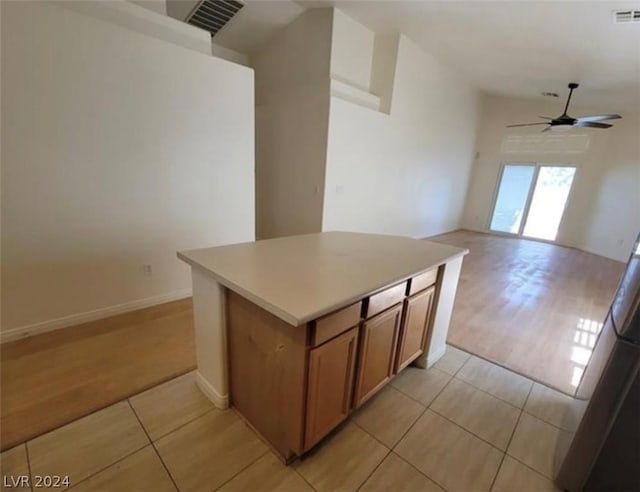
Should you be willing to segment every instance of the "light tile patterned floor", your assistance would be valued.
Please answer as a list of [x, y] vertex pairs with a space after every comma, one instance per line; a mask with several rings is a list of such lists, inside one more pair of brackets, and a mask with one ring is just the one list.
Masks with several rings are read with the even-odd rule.
[[565, 451], [584, 407], [562, 394], [450, 346], [442, 359], [427, 371], [410, 367], [303, 459], [286, 468], [233, 410], [219, 411], [197, 389], [193, 372], [175, 379], [6, 451], [0, 457], [1, 474], [11, 476], [45, 474], [70, 475], [71, 491], [124, 492], [147, 491], [211, 492], [218, 490], [229, 492], [389, 491], [408, 492], [557, 491], [550, 479]]

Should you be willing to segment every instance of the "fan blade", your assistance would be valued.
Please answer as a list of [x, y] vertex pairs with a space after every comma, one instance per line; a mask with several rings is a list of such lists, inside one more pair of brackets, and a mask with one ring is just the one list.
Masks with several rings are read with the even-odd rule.
[[623, 118], [619, 115], [615, 114], [611, 114], [607, 115], [593, 115], [578, 117], [577, 120], [579, 122], [593, 122], [610, 120], [615, 119], [619, 119]]
[[543, 116], [539, 116], [539, 118], [550, 120], [552, 120], [555, 118]]
[[541, 131], [541, 133], [546, 132], [551, 130], [552, 126], [550, 124], [549, 126]]
[[507, 125], [508, 128], [513, 127], [522, 127], [527, 126], [542, 125], [546, 125], [549, 123], [545, 122], [541, 122], [543, 123], [533, 123], [523, 124]]
[[613, 126], [613, 125], [605, 123], [592, 122], [586, 121], [578, 121], [574, 123], [574, 126], [581, 127], [602, 128], [608, 128]]

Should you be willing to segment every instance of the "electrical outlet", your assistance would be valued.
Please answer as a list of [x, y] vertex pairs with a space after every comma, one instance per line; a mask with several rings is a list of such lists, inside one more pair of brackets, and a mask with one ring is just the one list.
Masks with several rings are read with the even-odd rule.
[[143, 273], [148, 276], [152, 275], [152, 265], [150, 264], [144, 264], [143, 267]]

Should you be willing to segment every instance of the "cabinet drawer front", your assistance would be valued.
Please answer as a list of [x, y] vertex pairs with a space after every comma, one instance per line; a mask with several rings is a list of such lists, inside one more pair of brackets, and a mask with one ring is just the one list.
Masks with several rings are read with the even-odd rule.
[[396, 349], [401, 319], [402, 305], [399, 305], [367, 321], [361, 327], [361, 338], [355, 396], [353, 406], [358, 407], [370, 398], [390, 380], [393, 374], [396, 360]]
[[369, 299], [367, 314], [367, 319], [403, 301], [405, 296], [407, 282], [404, 282], [373, 295]]
[[426, 289], [436, 283], [437, 278], [438, 268], [433, 269], [421, 274], [411, 279], [410, 290], [409, 295], [412, 295], [425, 289]]
[[357, 352], [358, 328], [354, 328], [317, 348], [310, 350], [309, 355], [306, 419], [304, 443], [304, 450], [308, 450], [348, 416], [351, 410], [351, 402]]
[[362, 302], [359, 302], [330, 314], [316, 320], [312, 338], [312, 345], [315, 346], [319, 345], [349, 329], [357, 325], [360, 320]]

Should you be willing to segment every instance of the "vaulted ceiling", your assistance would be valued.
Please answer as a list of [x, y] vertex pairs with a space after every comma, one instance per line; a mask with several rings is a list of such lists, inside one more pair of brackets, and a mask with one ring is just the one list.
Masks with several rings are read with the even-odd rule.
[[562, 101], [567, 93], [566, 85], [573, 80], [582, 85], [573, 100], [576, 105], [611, 111], [640, 110], [640, 23], [613, 24], [612, 11], [618, 9], [640, 9], [640, 2], [634, 1], [457, 1], [352, 0], [348, 1], [315, 0], [294, 2], [288, 1], [250, 0], [238, 16], [216, 36], [216, 42], [245, 53], [253, 52], [272, 35], [307, 8], [334, 6], [377, 33], [402, 32], [431, 54], [458, 72], [466, 79], [485, 92], [523, 98], [542, 98], [541, 92], [558, 92]]

